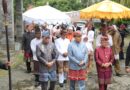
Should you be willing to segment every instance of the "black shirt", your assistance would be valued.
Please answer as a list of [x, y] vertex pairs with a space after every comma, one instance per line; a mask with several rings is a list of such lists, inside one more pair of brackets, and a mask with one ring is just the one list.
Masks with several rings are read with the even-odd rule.
[[32, 39], [35, 38], [35, 33], [33, 32], [25, 32], [23, 35], [22, 44], [22, 48], [25, 52], [30, 53], [31, 53], [31, 49], [30, 44]]

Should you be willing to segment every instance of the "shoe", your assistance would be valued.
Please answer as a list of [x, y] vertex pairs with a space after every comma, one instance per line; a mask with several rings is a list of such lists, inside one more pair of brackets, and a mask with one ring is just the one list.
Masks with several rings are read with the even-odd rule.
[[59, 86], [62, 87], [64, 86], [63, 83], [59, 83]]
[[40, 86], [40, 82], [35, 82], [35, 87], [36, 87]]
[[32, 72], [28, 70], [27, 72], [26, 70], [26, 73], [30, 73]]
[[116, 76], [121, 77], [122, 75], [118, 73], [116, 73]]

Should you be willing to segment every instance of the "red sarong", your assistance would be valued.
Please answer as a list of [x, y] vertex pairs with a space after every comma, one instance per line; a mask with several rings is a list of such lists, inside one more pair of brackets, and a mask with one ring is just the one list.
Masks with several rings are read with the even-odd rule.
[[86, 78], [86, 70], [72, 70], [70, 69], [68, 74], [68, 78], [71, 80], [85, 80]]
[[31, 54], [27, 52], [25, 52], [24, 55], [25, 58], [32, 58], [32, 54]]
[[111, 84], [112, 76], [112, 71], [106, 71], [104, 72], [98, 71], [98, 76], [99, 84], [104, 84], [102, 85], [107, 84]]

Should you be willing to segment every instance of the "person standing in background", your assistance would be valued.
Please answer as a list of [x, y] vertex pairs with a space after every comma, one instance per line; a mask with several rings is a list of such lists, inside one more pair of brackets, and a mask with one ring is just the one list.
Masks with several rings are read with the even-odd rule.
[[73, 28], [72, 27], [68, 27], [67, 30], [66, 38], [70, 40], [70, 43], [72, 41], [74, 37], [73, 35], [74, 31], [73, 33]]
[[123, 49], [125, 42], [124, 44], [124, 40], [126, 35], [125, 28], [127, 27], [123, 24], [121, 24], [119, 30], [122, 40], [121, 44], [120, 45], [120, 51], [119, 56], [120, 60], [123, 60], [124, 58], [124, 54]]
[[129, 69], [130, 61], [130, 42], [129, 45], [127, 49], [126, 54], [125, 67], [125, 71], [128, 73], [130, 73], [130, 67]]
[[87, 33], [88, 41], [89, 42], [92, 44], [93, 47], [94, 39], [94, 31], [92, 29], [93, 25], [92, 27], [92, 24], [88, 24], [88, 35]]
[[88, 62], [86, 72], [87, 70], [87, 75], [90, 71], [91, 73], [92, 64], [93, 58], [93, 54], [94, 50], [92, 44], [93, 43], [88, 42], [88, 37], [86, 36], [87, 37], [83, 37], [83, 41], [85, 44], [88, 50]]
[[100, 31], [102, 32], [97, 36], [96, 41], [96, 47], [100, 47], [101, 45], [101, 38], [102, 36], [106, 36], [110, 39], [108, 41], [109, 43], [108, 42], [110, 48], [113, 44], [112, 38], [111, 35], [108, 34], [108, 26], [106, 24], [102, 24], [101, 27]]
[[113, 44], [112, 49], [115, 57], [114, 60], [114, 67], [116, 74], [116, 76], [121, 76], [120, 72], [121, 70], [119, 58], [120, 46], [120, 45], [122, 41], [121, 35], [120, 34], [116, 26], [117, 25], [112, 25], [110, 28], [110, 29], [108, 33], [112, 36]]
[[31, 42], [31, 44], [30, 44], [33, 55], [33, 71], [35, 78], [35, 86], [37, 87], [39, 84], [39, 62], [36, 55], [36, 46], [40, 44], [42, 41], [41, 36], [41, 32], [39, 26], [35, 26], [35, 37]]
[[22, 43], [22, 48], [24, 55], [24, 59], [26, 63], [27, 71], [29, 74], [31, 71], [31, 65], [32, 57], [32, 53], [30, 45], [31, 41], [35, 36], [34, 32], [31, 31], [34, 29], [34, 25], [33, 24], [29, 24], [28, 26], [27, 24], [27, 29], [26, 30], [28, 31], [23, 34]]
[[58, 66], [59, 81], [60, 88], [61, 87], [63, 87], [63, 84], [66, 83], [67, 79], [68, 69], [68, 61], [69, 63], [68, 55], [68, 51], [67, 51], [69, 43], [70, 43], [69, 39], [66, 38], [67, 30], [61, 30], [61, 37], [59, 39], [55, 40], [55, 45], [59, 53], [59, 56], [57, 60]]

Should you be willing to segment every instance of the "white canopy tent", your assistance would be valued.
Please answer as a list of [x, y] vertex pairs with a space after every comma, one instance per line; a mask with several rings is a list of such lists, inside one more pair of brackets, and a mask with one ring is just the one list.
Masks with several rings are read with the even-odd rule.
[[49, 24], [63, 24], [61, 23], [66, 24], [72, 23], [71, 22], [71, 21], [70, 17], [63, 12], [61, 12], [61, 11], [54, 8], [48, 5], [44, 5], [46, 6], [41, 6], [33, 8], [23, 13], [23, 20], [26, 22], [32, 23], [33, 22], [37, 24], [44, 24], [45, 22]]

